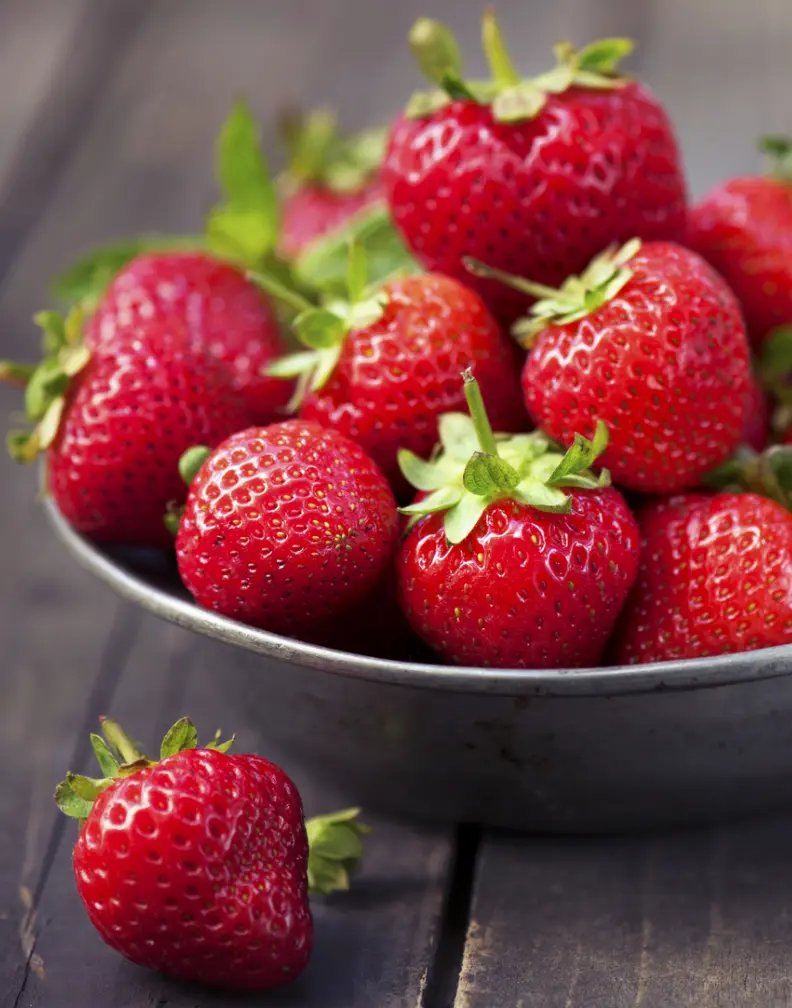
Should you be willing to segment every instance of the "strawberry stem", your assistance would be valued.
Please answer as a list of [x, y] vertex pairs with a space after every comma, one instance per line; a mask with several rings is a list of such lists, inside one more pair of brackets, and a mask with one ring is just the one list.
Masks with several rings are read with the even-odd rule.
[[513, 63], [507, 48], [497, 19], [492, 9], [488, 7], [485, 11], [482, 20], [482, 45], [496, 88], [500, 90], [520, 85], [521, 78]]
[[467, 404], [474, 426], [481, 450], [488, 454], [498, 456], [497, 448], [492, 429], [487, 414], [479, 386], [471, 370], [467, 369], [463, 374], [464, 391]]
[[450, 30], [440, 22], [424, 17], [418, 19], [413, 25], [408, 36], [410, 48], [419, 67], [425, 76], [432, 82], [443, 88], [448, 77], [462, 78], [462, 60], [458, 43]]
[[210, 448], [201, 445], [194, 446], [186, 450], [179, 459], [178, 467], [180, 476], [187, 487], [190, 487], [201, 468], [211, 453]]
[[133, 763], [144, 757], [118, 723], [106, 717], [101, 717], [102, 731], [109, 744], [116, 750], [124, 763]]

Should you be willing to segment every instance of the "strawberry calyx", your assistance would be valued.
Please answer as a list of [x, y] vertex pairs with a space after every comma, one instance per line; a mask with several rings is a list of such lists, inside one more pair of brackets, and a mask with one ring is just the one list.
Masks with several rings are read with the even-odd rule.
[[512, 333], [523, 347], [530, 348], [537, 334], [549, 325], [563, 325], [579, 320], [596, 311], [619, 293], [634, 275], [627, 265], [640, 249], [640, 239], [633, 239], [618, 249], [612, 246], [593, 259], [583, 273], [568, 277], [558, 290], [498, 270], [467, 256], [463, 261], [467, 269], [476, 276], [497, 281], [536, 299], [530, 308], [528, 317], [517, 320], [512, 327]]
[[318, 108], [304, 115], [290, 110], [284, 111], [280, 118], [280, 133], [291, 159], [280, 180], [281, 187], [287, 192], [292, 191], [301, 184], [312, 183], [339, 194], [349, 194], [359, 192], [378, 171], [384, 156], [388, 130], [382, 127], [369, 128], [350, 135], [340, 135], [336, 115], [332, 109]]
[[542, 111], [550, 94], [560, 94], [573, 87], [608, 90], [622, 86], [629, 79], [617, 71], [619, 61], [631, 54], [633, 42], [625, 38], [608, 38], [593, 42], [579, 50], [566, 41], [554, 45], [555, 67], [533, 78], [522, 78], [515, 68], [496, 17], [488, 7], [482, 18], [482, 46], [491, 71], [491, 79], [486, 81], [465, 81], [463, 74], [461, 51], [453, 33], [440, 22], [426, 18], [417, 19], [409, 33], [409, 43], [417, 63], [426, 76], [438, 89], [413, 95], [405, 111], [407, 118], [421, 118], [432, 114], [454, 100], [466, 100], [491, 107], [494, 121], [510, 123], [533, 119]]
[[362, 837], [370, 832], [370, 828], [359, 821], [360, 808], [351, 808], [305, 820], [309, 848], [308, 871], [309, 892], [313, 895], [324, 895], [339, 890], [349, 890], [351, 877], [358, 867], [363, 855]]
[[23, 387], [25, 391], [25, 416], [32, 426], [32, 430], [14, 430], [7, 435], [8, 452], [16, 462], [31, 463], [54, 442], [64, 410], [66, 393], [73, 379], [84, 369], [90, 358], [90, 352], [83, 342], [83, 310], [75, 306], [66, 317], [54, 311], [42, 311], [33, 318], [43, 331], [43, 352], [41, 362], [37, 365], [18, 364], [11, 362], [0, 362], [0, 380]]
[[771, 499], [792, 513], [792, 445], [776, 444], [758, 453], [748, 445], [739, 447], [733, 457], [705, 477], [704, 484], [711, 489], [726, 492], [749, 492]]
[[608, 444], [608, 430], [601, 421], [597, 423], [594, 438], [590, 441], [578, 433], [567, 452], [560, 451], [542, 431], [516, 434], [493, 433], [479, 389], [471, 370], [463, 372], [464, 391], [470, 414], [444, 413], [439, 420], [439, 446], [428, 461], [405, 449], [399, 450], [398, 461], [402, 474], [425, 497], [401, 509], [402, 513], [410, 516], [410, 525], [428, 513], [444, 512], [444, 529], [449, 543], [458, 544], [468, 536], [491, 503], [498, 500], [509, 499], [546, 512], [570, 513], [572, 504], [563, 488], [595, 489], [610, 485], [610, 475], [605, 468], [596, 476], [590, 468]]
[[[139, 771], [155, 766], [157, 762], [184, 750], [198, 748], [197, 732], [192, 722], [186, 717], [179, 720], [166, 732], [160, 747], [159, 760], [154, 760], [145, 755], [137, 743], [133, 742], [117, 722], [105, 717], [100, 717], [102, 735], [91, 733], [91, 744], [102, 774], [98, 779], [69, 772], [56, 789], [54, 797], [58, 808], [66, 815], [84, 821], [88, 816], [97, 797], [117, 779], [128, 777]], [[213, 739], [204, 748], [213, 749], [225, 754], [234, 742], [234, 737], [221, 742], [219, 730]]]
[[757, 369], [762, 385], [771, 393], [776, 405], [772, 418], [772, 429], [780, 436], [786, 435], [792, 426], [792, 326], [781, 326], [770, 332], [763, 343]]
[[320, 304], [313, 304], [302, 295], [281, 283], [269, 273], [250, 271], [248, 277], [270, 295], [290, 305], [296, 313], [292, 328], [298, 340], [306, 349], [277, 359], [267, 367], [266, 374], [278, 378], [297, 379], [294, 393], [287, 408], [290, 412], [299, 407], [308, 391], [319, 391], [329, 379], [338, 363], [346, 337], [352, 331], [373, 325], [382, 317], [387, 303], [387, 296], [378, 285], [369, 285], [368, 261], [365, 249], [353, 241], [348, 250], [345, 284], [347, 297], [341, 298], [331, 293], [320, 297]]
[[768, 135], [759, 139], [759, 150], [766, 156], [768, 175], [772, 178], [785, 182], [792, 183], [792, 137], [780, 135]]
[[[201, 445], [188, 448], [179, 459], [178, 468], [180, 476], [187, 488], [191, 486], [198, 473], [211, 453], [211, 449], [206, 446]], [[163, 520], [166, 527], [171, 534], [176, 537], [186, 506], [185, 504], [179, 505], [172, 501], [167, 508]]]

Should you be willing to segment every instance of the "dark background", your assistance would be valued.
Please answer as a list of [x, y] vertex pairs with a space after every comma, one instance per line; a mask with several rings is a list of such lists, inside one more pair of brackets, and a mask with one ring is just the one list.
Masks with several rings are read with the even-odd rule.
[[[369, 860], [355, 892], [318, 909], [318, 950], [307, 976], [291, 992], [249, 1003], [350, 1008], [439, 1007], [456, 1000], [457, 1008], [699, 1008], [792, 1006], [792, 849], [790, 823], [772, 823], [620, 841], [539, 841], [376, 822]], [[484, 70], [477, 43], [479, 3], [358, 0], [0, 0], [0, 354], [28, 358], [38, 349], [31, 313], [45, 304], [48, 278], [94, 242], [146, 230], [195, 230], [212, 199], [212, 139], [234, 95], [245, 94], [261, 116], [274, 158], [271, 118], [283, 100], [336, 104], [347, 127], [386, 120], [420, 83], [403, 39], [418, 14], [445, 17], [463, 40], [471, 74]], [[53, 539], [35, 502], [36, 473], [15, 469], [3, 456], [0, 472], [0, 1006], [64, 1008], [219, 1005], [233, 1002], [176, 988], [125, 963], [102, 946], [82, 915], [68, 870], [73, 825], [56, 816], [50, 794], [65, 770], [86, 764], [88, 730], [105, 710], [125, 719], [133, 733], [151, 742], [177, 716], [192, 712], [204, 733], [234, 729], [238, 714], [221, 689], [227, 652], [133, 611], [76, 568]], [[519, 66], [530, 73], [548, 67], [551, 42], [563, 36], [579, 44], [607, 34], [630, 34], [640, 43], [630, 66], [657, 90], [677, 123], [694, 194], [734, 173], [756, 168], [755, 135], [792, 129], [792, 3], [788, 0], [504, 0], [496, 6]], [[318, 794], [309, 780], [299, 779], [309, 812], [325, 810], [355, 796]], [[5, 418], [20, 405], [16, 393], [0, 389], [0, 411]], [[239, 743], [274, 756], [250, 726]]]

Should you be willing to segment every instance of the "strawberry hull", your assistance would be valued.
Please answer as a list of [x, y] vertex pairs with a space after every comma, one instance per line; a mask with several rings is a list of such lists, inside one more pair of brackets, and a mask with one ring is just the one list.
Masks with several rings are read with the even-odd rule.
[[232, 647], [213, 646], [209, 662], [222, 671], [222, 688], [238, 700], [239, 716], [266, 735], [274, 753], [326, 784], [340, 786], [371, 810], [382, 809], [419, 819], [566, 833], [609, 832], [669, 823], [706, 822], [788, 806], [792, 799], [792, 645], [720, 657], [613, 668], [545, 671], [453, 668], [366, 658], [304, 644], [227, 620], [188, 601], [176, 578], [155, 582], [142, 565], [124, 564], [73, 532], [49, 501], [45, 509], [59, 536], [78, 561], [122, 595], [154, 614]]

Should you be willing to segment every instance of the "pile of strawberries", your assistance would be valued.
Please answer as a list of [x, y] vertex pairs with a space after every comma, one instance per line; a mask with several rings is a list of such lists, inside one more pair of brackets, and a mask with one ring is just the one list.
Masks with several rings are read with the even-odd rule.
[[1, 376], [24, 386], [30, 430], [10, 435], [11, 452], [24, 462], [46, 452], [47, 487], [64, 518], [95, 542], [174, 549], [183, 583], [200, 605], [266, 630], [325, 645], [389, 658], [422, 657], [476, 667], [569, 668], [718, 655], [792, 642], [792, 411], [792, 146], [778, 137], [765, 141], [771, 173], [728, 181], [691, 208], [674, 131], [658, 99], [619, 69], [630, 41], [610, 38], [579, 49], [559, 43], [553, 68], [528, 80], [516, 71], [494, 16], [486, 13], [482, 33], [491, 79], [467, 80], [456, 41], [443, 25], [421, 18], [411, 31], [410, 43], [432, 89], [414, 95], [389, 129], [340, 138], [327, 112], [283, 121], [293, 160], [281, 179], [270, 177], [250, 110], [238, 103], [223, 127], [217, 151], [221, 201], [209, 212], [203, 236], [149, 237], [105, 248], [77, 264], [57, 285], [68, 314], [41, 313], [45, 358], [36, 368], [4, 363]]

